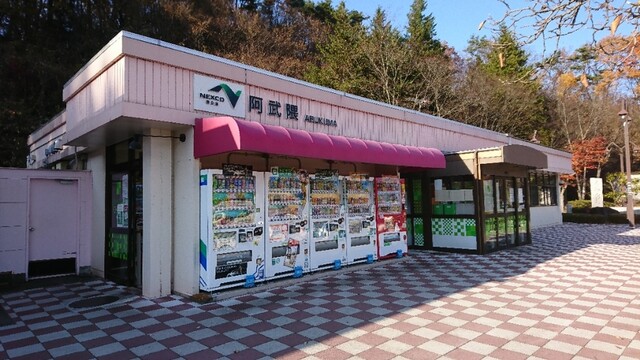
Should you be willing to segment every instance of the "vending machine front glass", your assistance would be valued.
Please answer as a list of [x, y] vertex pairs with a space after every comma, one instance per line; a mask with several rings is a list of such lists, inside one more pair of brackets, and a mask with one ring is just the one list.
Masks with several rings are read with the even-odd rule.
[[200, 289], [207, 291], [243, 285], [248, 275], [253, 275], [256, 281], [264, 279], [264, 270], [263, 213], [260, 209], [264, 200], [262, 194], [264, 186], [262, 174], [248, 171], [244, 173], [225, 173], [221, 170], [201, 170], [200, 178], [201, 198], [200, 265]]
[[397, 256], [398, 252], [404, 255], [408, 251], [406, 232], [406, 214], [404, 206], [404, 180], [396, 176], [383, 176], [375, 179], [376, 224], [377, 235], [378, 239], [378, 257], [382, 259]]
[[347, 264], [367, 261], [370, 255], [372, 260], [377, 259], [377, 257], [375, 214], [373, 202], [373, 178], [360, 175], [353, 175], [343, 180], [344, 194], [344, 199], [346, 204], [347, 238]]
[[308, 174], [303, 170], [279, 167], [271, 168], [271, 173], [266, 175], [268, 187], [267, 192], [267, 220], [266, 265], [266, 278], [273, 278], [291, 275], [297, 267], [301, 267], [305, 272], [309, 266], [308, 213]]
[[310, 269], [315, 270], [334, 266], [336, 261], [346, 264], [346, 237], [344, 208], [341, 199], [341, 180], [337, 173], [326, 172], [313, 175], [310, 182], [311, 233], [310, 250]]

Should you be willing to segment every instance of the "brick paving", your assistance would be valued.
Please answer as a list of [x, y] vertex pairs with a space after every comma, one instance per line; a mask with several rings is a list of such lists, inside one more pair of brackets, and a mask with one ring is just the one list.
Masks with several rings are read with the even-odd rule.
[[[483, 256], [412, 251], [409, 258], [389, 261], [378, 266], [331, 272], [320, 278], [306, 276], [296, 282], [254, 289], [253, 293], [202, 305], [179, 296], [146, 299], [108, 281], [94, 279], [0, 294], [0, 302], [16, 324], [0, 327], [0, 358], [15, 359], [270, 359], [640, 359], [640, 230], [618, 225], [565, 224], [533, 231], [533, 245]], [[119, 302], [100, 307], [74, 310], [68, 306], [72, 301], [104, 294], [120, 296]]]

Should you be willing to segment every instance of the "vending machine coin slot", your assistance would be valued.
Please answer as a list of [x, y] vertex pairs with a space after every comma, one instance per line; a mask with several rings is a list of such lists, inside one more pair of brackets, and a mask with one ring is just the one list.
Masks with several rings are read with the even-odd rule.
[[246, 243], [247, 241], [247, 233], [245, 229], [242, 229], [238, 231], [238, 242], [242, 243]]
[[301, 226], [298, 224], [292, 224], [289, 228], [289, 234], [293, 234], [300, 233], [301, 229]]

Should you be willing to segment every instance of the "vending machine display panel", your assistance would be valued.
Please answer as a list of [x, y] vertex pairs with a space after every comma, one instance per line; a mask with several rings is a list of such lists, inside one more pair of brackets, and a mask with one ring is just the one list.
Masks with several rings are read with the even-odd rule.
[[253, 172], [246, 167], [236, 166], [231, 169], [201, 170], [200, 177], [201, 202], [200, 207], [200, 288], [206, 292], [244, 284], [248, 275], [254, 275], [256, 280], [261, 281], [264, 277], [261, 271], [264, 257], [264, 245], [262, 228], [264, 224], [262, 205], [264, 201], [263, 193], [264, 185], [262, 173]]
[[300, 267], [304, 271], [309, 269], [308, 212], [308, 187], [309, 177], [305, 170], [280, 167], [273, 167], [270, 173], [266, 174], [267, 191], [267, 236], [268, 240], [266, 244], [266, 277], [273, 278], [292, 275], [296, 267]]
[[343, 183], [344, 198], [346, 207], [347, 226], [347, 263], [354, 263], [366, 261], [369, 256], [372, 260], [377, 259], [376, 236], [376, 230], [373, 224], [375, 213], [373, 197], [374, 197], [373, 182], [373, 178], [367, 176], [362, 174], [352, 174], [351, 176], [344, 178]]
[[383, 176], [375, 179], [376, 225], [376, 229], [378, 236], [378, 258], [387, 258], [397, 256], [398, 252], [402, 254], [406, 254], [408, 250], [406, 232], [406, 217], [404, 197], [404, 180], [396, 176]]
[[311, 210], [310, 219], [311, 229], [310, 254], [310, 270], [317, 270], [334, 266], [336, 261], [346, 264], [346, 225], [344, 207], [342, 202], [341, 179], [336, 172], [327, 170], [318, 172], [311, 177], [310, 184], [310, 206]]

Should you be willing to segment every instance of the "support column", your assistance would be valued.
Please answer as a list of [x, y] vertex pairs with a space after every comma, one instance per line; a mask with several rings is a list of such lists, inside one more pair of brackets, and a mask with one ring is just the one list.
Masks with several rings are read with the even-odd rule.
[[170, 132], [166, 130], [151, 129], [143, 138], [143, 233], [142, 286], [143, 297], [160, 297], [171, 293], [172, 255], [172, 210], [173, 206], [172, 181], [172, 139], [152, 136], [171, 136]]
[[100, 277], [105, 277], [105, 211], [106, 197], [105, 199], [106, 179], [106, 149], [103, 147], [89, 154], [87, 165], [87, 170], [91, 170], [92, 180], [92, 206], [91, 257], [91, 268], [93, 274]]
[[193, 127], [182, 131], [186, 136], [186, 140], [183, 144], [174, 138], [174, 207], [173, 224], [174, 238], [173, 291], [185, 295], [192, 295], [199, 292], [199, 220], [200, 200], [199, 179], [200, 161], [193, 156], [194, 142]]

